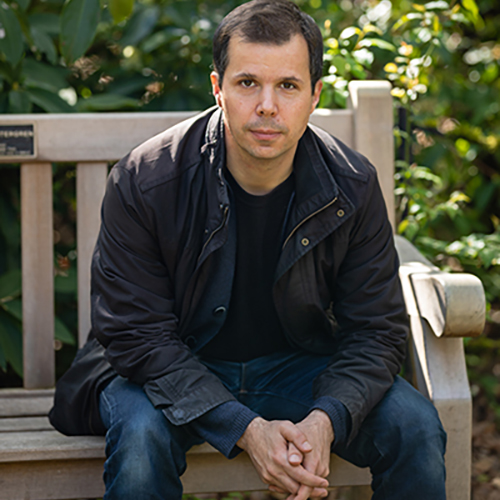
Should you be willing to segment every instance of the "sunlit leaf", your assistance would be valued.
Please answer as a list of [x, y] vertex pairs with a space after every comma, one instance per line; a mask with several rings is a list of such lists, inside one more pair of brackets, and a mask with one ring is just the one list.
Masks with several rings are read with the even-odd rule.
[[339, 39], [344, 40], [348, 39], [354, 36], [360, 36], [363, 34], [362, 30], [356, 27], [349, 27], [344, 29], [341, 33], [339, 37]]
[[437, 1], [433, 1], [426, 4], [424, 6], [426, 10], [445, 10], [449, 8], [450, 7], [449, 3], [443, 0], [439, 0]]
[[365, 38], [359, 42], [358, 41], [357, 47], [375, 47], [392, 52], [396, 52], [396, 47], [391, 43], [381, 39], [375, 38]]
[[464, 8], [472, 14], [474, 20], [478, 19], [479, 13], [479, 9], [475, 1], [476, 0], [462, 0], [462, 4]]
[[112, 16], [115, 23], [119, 23], [124, 20], [128, 19], [131, 15], [133, 11], [134, 4], [134, 0], [108, 0], [108, 8]]

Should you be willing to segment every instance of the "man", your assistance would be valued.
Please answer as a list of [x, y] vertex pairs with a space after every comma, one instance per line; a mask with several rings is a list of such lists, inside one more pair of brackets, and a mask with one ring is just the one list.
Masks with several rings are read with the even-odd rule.
[[372, 468], [374, 499], [444, 499], [444, 434], [433, 406], [396, 375], [401, 367], [407, 334], [407, 320], [398, 279], [398, 263], [375, 171], [367, 160], [321, 130], [306, 124], [321, 95], [322, 35], [312, 19], [287, 0], [254, 0], [235, 9], [223, 20], [214, 37], [214, 70], [210, 76], [217, 107], [175, 127], [136, 148], [112, 169], [103, 205], [102, 225], [93, 260], [92, 289], [93, 334], [106, 349], [107, 377], [99, 397], [99, 413], [106, 432], [105, 499], [179, 499], [183, 491], [179, 477], [185, 469], [185, 454], [191, 446], [207, 440], [229, 458], [245, 449], [268, 488], [296, 500], [326, 497], [330, 450], [358, 465]]

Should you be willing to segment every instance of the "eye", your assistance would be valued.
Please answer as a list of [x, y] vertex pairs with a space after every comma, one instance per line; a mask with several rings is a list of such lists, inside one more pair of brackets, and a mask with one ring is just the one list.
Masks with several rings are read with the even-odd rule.
[[244, 87], [245, 88], [249, 88], [253, 86], [254, 84], [253, 80], [249, 79], [244, 79], [240, 81], [240, 85]]
[[283, 82], [282, 85], [283, 88], [287, 90], [292, 90], [297, 88], [295, 84], [290, 82]]

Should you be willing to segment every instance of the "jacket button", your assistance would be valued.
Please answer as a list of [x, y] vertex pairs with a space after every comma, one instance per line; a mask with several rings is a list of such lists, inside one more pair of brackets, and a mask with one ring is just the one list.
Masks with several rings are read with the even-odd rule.
[[345, 214], [344, 210], [340, 209], [337, 212], [338, 217], [343, 217]]
[[226, 311], [226, 307], [222, 306], [216, 307], [213, 311], [214, 316], [222, 316]]
[[186, 338], [185, 343], [189, 348], [193, 349], [195, 346], [197, 342], [196, 338], [192, 336], [190, 336]]
[[310, 242], [308, 238], [304, 238], [301, 240], [301, 244], [304, 246], [308, 246]]

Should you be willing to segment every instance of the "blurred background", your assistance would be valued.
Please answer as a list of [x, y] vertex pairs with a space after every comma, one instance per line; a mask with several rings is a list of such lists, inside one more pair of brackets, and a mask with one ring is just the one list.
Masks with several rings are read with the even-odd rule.
[[[341, 108], [346, 106], [347, 86], [350, 80], [387, 79], [393, 84], [395, 126], [396, 190], [398, 230], [436, 264], [447, 271], [465, 271], [477, 275], [483, 282], [488, 303], [488, 321], [482, 337], [464, 340], [474, 406], [473, 499], [500, 500], [500, 151], [500, 3], [496, 0], [415, 1], [397, 0], [296, 0], [297, 4], [318, 22], [325, 39], [324, 89], [319, 107]], [[224, 15], [241, 2], [230, 0], [1, 0], [0, 5], [0, 113], [51, 113], [201, 110], [215, 103], [210, 93], [211, 39], [215, 28]], [[0, 387], [22, 386], [19, 165], [0, 165]], [[54, 165], [54, 212], [57, 374], [65, 372], [76, 351], [76, 334], [75, 165]]]

